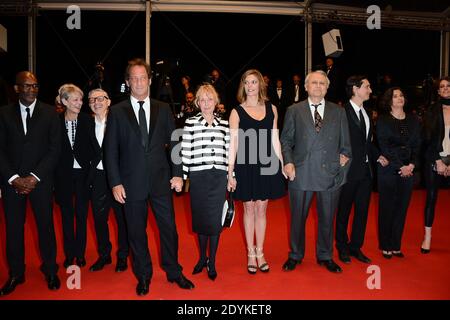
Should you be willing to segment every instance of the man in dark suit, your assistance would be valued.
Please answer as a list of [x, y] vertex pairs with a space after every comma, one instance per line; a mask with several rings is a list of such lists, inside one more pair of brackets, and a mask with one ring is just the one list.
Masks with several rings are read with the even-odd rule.
[[334, 65], [334, 61], [333, 58], [328, 57], [326, 60], [326, 66], [325, 71], [330, 82], [330, 84], [327, 93], [327, 100], [337, 103], [341, 103], [340, 102], [342, 98], [340, 83], [341, 83], [341, 78], [339, 69]]
[[299, 102], [306, 97], [302, 91], [301, 84], [301, 76], [298, 74], [294, 74], [292, 77], [292, 82], [286, 86], [285, 85], [286, 93], [287, 105], [291, 105]]
[[24, 283], [25, 277], [24, 227], [26, 212], [26, 202], [29, 197], [34, 214], [38, 231], [39, 247], [42, 261], [41, 270], [45, 275], [49, 290], [57, 290], [60, 286], [60, 281], [57, 275], [58, 267], [56, 263], [56, 245], [52, 209], [53, 176], [56, 163], [59, 155], [61, 134], [57, 115], [54, 108], [37, 100], [39, 86], [36, 76], [30, 72], [25, 71], [17, 74], [15, 89], [19, 96], [19, 102], [0, 109], [0, 172], [3, 195], [6, 227], [6, 251], [9, 268], [9, 278], [0, 291], [0, 295], [7, 295], [14, 291], [17, 285]]
[[[125, 215], [128, 231], [129, 241], [133, 256], [133, 271], [138, 280], [136, 291], [138, 295], [144, 295], [148, 293], [153, 270], [147, 240], [146, 228], [149, 200], [154, 212], [160, 235], [162, 263], [163, 268], [166, 272], [169, 282], [175, 282], [183, 289], [194, 289], [194, 284], [181, 273], [182, 268], [178, 262], [178, 237], [176, 229], [171, 189], [181, 191], [183, 183], [181, 163], [177, 165], [172, 163], [172, 173], [168, 160], [168, 154], [178, 141], [172, 141], [171, 134], [175, 128], [173, 116], [168, 104], [149, 98], [150, 74], [150, 68], [142, 58], [129, 61], [126, 71], [126, 82], [130, 89], [130, 98], [112, 107], [108, 119], [108, 124], [105, 136], [105, 152], [106, 168], [109, 182], [116, 200], [124, 205]], [[168, 151], [166, 146], [170, 146]]]
[[90, 187], [90, 195], [92, 206], [97, 243], [97, 249], [99, 257], [89, 270], [95, 272], [103, 269], [105, 265], [112, 263], [111, 255], [112, 245], [110, 239], [108, 224], [109, 213], [111, 206], [115, 214], [117, 226], [118, 239], [117, 262], [115, 272], [123, 272], [128, 268], [127, 261], [129, 248], [126, 225], [123, 206], [114, 199], [107, 182], [106, 174], [104, 168], [104, 144], [103, 144], [105, 128], [107, 124], [107, 117], [109, 108], [111, 101], [106, 91], [102, 89], [98, 88], [90, 91], [88, 101], [91, 109], [95, 116], [95, 129], [93, 126], [90, 136], [95, 155], [91, 162], [88, 177], [88, 183]]
[[316, 249], [317, 262], [325, 267], [331, 272], [342, 272], [341, 268], [332, 260], [333, 240], [333, 223], [335, 212], [338, 203], [340, 187], [345, 183], [348, 166], [348, 162], [351, 156], [351, 148], [346, 114], [342, 108], [324, 99], [329, 83], [328, 79], [322, 70], [309, 73], [305, 80], [305, 88], [308, 93], [308, 99], [289, 107], [286, 114], [284, 126], [281, 138], [283, 158], [285, 165], [284, 169], [289, 179], [289, 189], [291, 213], [290, 245], [291, 249], [288, 259], [283, 266], [283, 270], [290, 271], [294, 270], [297, 264], [301, 263], [305, 252], [305, 229], [306, 221], [313, 194], [317, 194], [318, 234]]
[[[347, 182], [343, 187], [341, 191], [336, 220], [336, 247], [338, 251], [340, 260], [345, 263], [351, 263], [351, 256], [364, 263], [369, 263], [372, 261], [360, 251], [364, 241], [370, 199], [372, 188], [372, 180], [373, 174], [371, 166], [372, 159], [377, 158], [377, 162], [384, 166], [388, 164], [387, 159], [380, 155], [378, 150], [373, 142], [373, 125], [369, 116], [363, 106], [363, 102], [369, 100], [372, 91], [369, 82], [365, 76], [350, 76], [346, 83], [346, 90], [347, 94], [350, 99], [345, 105], [345, 111], [347, 116], [349, 129], [352, 152], [352, 161], [350, 165]], [[353, 205], [355, 205], [351, 237], [349, 242], [347, 231], [350, 213]]]

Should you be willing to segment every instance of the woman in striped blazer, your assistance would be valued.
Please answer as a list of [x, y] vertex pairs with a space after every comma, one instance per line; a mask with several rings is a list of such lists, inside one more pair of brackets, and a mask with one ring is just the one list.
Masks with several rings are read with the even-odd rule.
[[[190, 188], [193, 231], [198, 234], [200, 253], [200, 258], [193, 271], [193, 275], [199, 273], [206, 267], [208, 272], [208, 277], [213, 281], [217, 276], [215, 265], [215, 259], [222, 226], [221, 222], [222, 210], [226, 195], [227, 177], [227, 163], [229, 143], [229, 131], [228, 122], [217, 117], [214, 113], [215, 108], [219, 103], [218, 95], [213, 86], [209, 84], [199, 86], [196, 95], [195, 103], [200, 109], [200, 113], [186, 120], [182, 140], [182, 156], [184, 179], [189, 176], [190, 182]], [[209, 258], [206, 250], [209, 240]]]

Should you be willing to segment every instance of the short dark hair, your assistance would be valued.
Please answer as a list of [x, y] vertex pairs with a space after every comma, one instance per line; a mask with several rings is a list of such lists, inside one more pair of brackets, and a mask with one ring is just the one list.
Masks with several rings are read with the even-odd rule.
[[348, 99], [349, 97], [350, 99], [353, 95], [353, 86], [360, 88], [363, 82], [363, 80], [368, 80], [366, 76], [364, 75], [353, 75], [348, 78], [346, 82], [346, 88], [345, 88]]
[[133, 59], [128, 61], [128, 64], [125, 71], [125, 80], [127, 80], [129, 79], [130, 69], [135, 66], [142, 66], [146, 69], [148, 77], [151, 78], [151, 69], [149, 65], [150, 64], [147, 64], [145, 60], [141, 58], [135, 58]]
[[381, 98], [379, 108], [385, 112], [390, 112], [391, 110], [393, 95], [394, 90], [398, 90], [402, 92], [404, 96], [405, 104], [405, 108], [407, 104], [407, 100], [405, 92], [399, 87], [392, 87], [388, 89], [387, 89]]

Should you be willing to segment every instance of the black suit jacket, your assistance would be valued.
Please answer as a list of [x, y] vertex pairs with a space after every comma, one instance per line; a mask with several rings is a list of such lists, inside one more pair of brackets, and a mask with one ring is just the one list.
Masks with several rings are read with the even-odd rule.
[[427, 162], [431, 163], [435, 163], [435, 161], [441, 159], [440, 152], [444, 151], [443, 150], [442, 142], [444, 138], [445, 132], [445, 126], [442, 105], [441, 101], [432, 105], [428, 110], [425, 115], [425, 128], [424, 133], [425, 158]]
[[407, 112], [406, 119], [409, 134], [406, 139], [401, 136], [397, 121], [390, 114], [386, 114], [379, 117], [377, 123], [377, 137], [381, 154], [387, 158], [390, 164], [386, 167], [378, 166], [378, 173], [387, 175], [398, 174], [398, 172], [401, 167], [410, 163], [414, 164], [417, 169], [418, 166], [419, 154], [421, 139], [420, 124], [417, 117], [413, 114]]
[[73, 164], [75, 158], [87, 177], [91, 162], [94, 157], [94, 151], [92, 145], [92, 132], [95, 132], [95, 126], [94, 119], [86, 113], [80, 112], [77, 119], [77, 126], [74, 146], [72, 151], [71, 143], [67, 134], [67, 130], [65, 124], [64, 112], [59, 115], [59, 126], [62, 133], [61, 146], [61, 151], [55, 174], [55, 193], [56, 199], [59, 203], [67, 201], [72, 198], [72, 184], [67, 182], [72, 178]]
[[[150, 99], [150, 119], [149, 142], [147, 149], [142, 146], [139, 126], [129, 98], [111, 107], [108, 117], [108, 123], [105, 134], [104, 142], [105, 162], [109, 183], [111, 187], [123, 184], [128, 201], [137, 201], [147, 199], [149, 195], [162, 195], [170, 193], [170, 180], [172, 176], [182, 177], [182, 168], [181, 161], [176, 164], [169, 160], [172, 149], [178, 143], [179, 139], [170, 139], [175, 127], [174, 120], [169, 105], [160, 101]], [[179, 154], [177, 153], [178, 160], [181, 160]]]
[[37, 187], [45, 186], [51, 188], [53, 181], [53, 174], [59, 156], [60, 148], [60, 141], [61, 137], [57, 114], [52, 106], [37, 101], [33, 113], [27, 135], [24, 134], [23, 124], [20, 112], [20, 105], [17, 103], [0, 108], [0, 173], [2, 184], [8, 185], [8, 181], [13, 175], [26, 176], [33, 172], [40, 180]]
[[[350, 137], [352, 156], [352, 161], [349, 170], [347, 181], [355, 181], [364, 178], [366, 173], [366, 156], [367, 156], [370, 164], [379, 157], [379, 151], [373, 141], [373, 123], [369, 116], [369, 131], [366, 140], [365, 133], [360, 126], [359, 118], [349, 101], [344, 106], [347, 115]], [[371, 166], [368, 167], [371, 169], [371, 175], [373, 178], [373, 172]]]

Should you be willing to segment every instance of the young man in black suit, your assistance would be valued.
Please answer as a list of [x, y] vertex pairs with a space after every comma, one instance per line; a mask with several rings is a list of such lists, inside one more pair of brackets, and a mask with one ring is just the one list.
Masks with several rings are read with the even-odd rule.
[[[362, 253], [361, 248], [363, 244], [365, 233], [372, 186], [373, 173], [371, 167], [372, 159], [376, 159], [382, 166], [386, 166], [388, 163], [387, 159], [381, 155], [373, 142], [373, 124], [368, 114], [364, 108], [363, 103], [369, 99], [372, 91], [369, 82], [365, 76], [350, 76], [346, 83], [346, 90], [347, 94], [350, 99], [344, 106], [347, 115], [352, 153], [352, 160], [347, 178], [347, 183], [342, 187], [336, 219], [336, 247], [338, 251], [340, 260], [345, 263], [351, 263], [351, 256], [364, 263], [371, 263], [370, 259]], [[354, 213], [351, 237], [348, 237], [347, 231], [350, 213], [354, 203]]]
[[182, 268], [178, 262], [178, 237], [175, 222], [171, 188], [181, 192], [183, 183], [181, 163], [169, 165], [167, 152], [170, 152], [177, 142], [171, 140], [171, 134], [175, 128], [174, 119], [168, 104], [149, 98], [149, 87], [151, 83], [151, 74], [149, 65], [142, 59], [129, 60], [125, 75], [127, 84], [130, 88], [130, 98], [111, 107], [105, 137], [105, 155], [107, 175], [115, 199], [124, 205], [129, 241], [133, 256], [133, 271], [138, 280], [136, 291], [137, 295], [144, 295], [148, 293], [153, 270], [147, 239], [146, 227], [149, 201], [154, 212], [160, 235], [162, 265], [167, 275], [168, 282], [175, 282], [183, 289], [194, 289], [194, 284], [181, 273]]
[[34, 213], [38, 231], [39, 245], [42, 262], [41, 270], [45, 275], [49, 290], [57, 290], [60, 286], [60, 281], [57, 275], [58, 267], [56, 263], [56, 245], [52, 209], [53, 174], [60, 150], [61, 133], [57, 115], [54, 108], [37, 100], [39, 86], [36, 76], [30, 72], [25, 71], [17, 74], [15, 89], [19, 96], [19, 102], [0, 109], [0, 172], [4, 203], [6, 230], [6, 251], [9, 268], [9, 278], [0, 291], [0, 295], [7, 295], [14, 291], [17, 285], [24, 283], [25, 279], [25, 269], [24, 228], [27, 198], [29, 198]]

